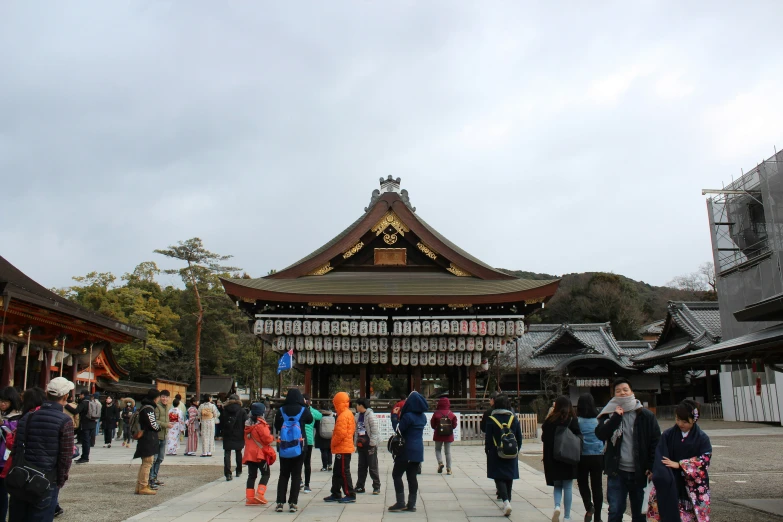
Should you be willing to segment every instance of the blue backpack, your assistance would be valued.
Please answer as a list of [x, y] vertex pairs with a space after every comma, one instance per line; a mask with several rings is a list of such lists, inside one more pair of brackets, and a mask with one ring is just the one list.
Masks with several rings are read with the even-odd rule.
[[306, 409], [303, 407], [299, 413], [294, 417], [289, 416], [284, 413], [282, 407], [279, 411], [283, 418], [284, 422], [279, 434], [279, 453], [282, 458], [295, 458], [302, 455], [302, 450], [303, 436], [300, 423], [300, 419]]

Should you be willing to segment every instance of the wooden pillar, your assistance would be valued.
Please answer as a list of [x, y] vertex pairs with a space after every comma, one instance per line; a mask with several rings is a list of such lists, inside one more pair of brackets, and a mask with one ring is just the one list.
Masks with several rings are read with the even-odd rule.
[[42, 362], [41, 360], [41, 370], [39, 374], [39, 386], [45, 390], [48, 383], [51, 377], [51, 368], [52, 352], [47, 350], [43, 350], [44, 357]]
[[319, 381], [319, 397], [326, 399], [330, 397], [329, 387], [330, 381], [330, 370], [328, 366], [324, 365], [319, 367], [320, 372]]
[[713, 401], [713, 397], [712, 378], [710, 369], [706, 369], [706, 393], [705, 402], [709, 403]]
[[412, 389], [420, 393], [422, 392], [421, 385], [421, 367], [417, 366], [413, 368], [412, 377]]
[[366, 367], [367, 369], [367, 374], [365, 392], [365, 397], [370, 398], [372, 394], [372, 370], [371, 365], [368, 364]]
[[670, 405], [676, 405], [676, 399], [674, 387], [675, 382], [674, 379], [674, 372], [671, 367], [670, 364], [668, 370], [670, 389]]
[[476, 375], [477, 371], [475, 366], [470, 366], [468, 369], [468, 391], [470, 400], [469, 405], [470, 408], [476, 408]]
[[367, 385], [367, 369], [366, 365], [361, 365], [359, 369], [359, 392], [362, 397], [367, 397], [366, 393]]
[[71, 367], [71, 380], [75, 386], [75, 390], [73, 394], [78, 395], [80, 388], [76, 383], [76, 379], [78, 374], [78, 364], [75, 356], [72, 356], [73, 363]]
[[14, 385], [14, 378], [15, 362], [17, 347], [16, 343], [9, 343], [5, 346], [5, 350], [3, 356], [3, 361], [2, 374], [0, 377], [0, 386], [5, 387]]
[[304, 393], [308, 395], [312, 396], [312, 366], [306, 366], [304, 372]]
[[282, 373], [277, 374], [277, 380], [278, 394], [279, 398], [284, 396], [282, 392]]

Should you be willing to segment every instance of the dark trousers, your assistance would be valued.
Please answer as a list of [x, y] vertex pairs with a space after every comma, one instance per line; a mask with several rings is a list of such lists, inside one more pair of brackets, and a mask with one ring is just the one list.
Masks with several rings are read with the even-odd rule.
[[9, 522], [51, 522], [54, 517], [54, 512], [58, 502], [59, 489], [56, 485], [52, 484], [49, 496], [36, 504], [24, 502], [17, 497], [11, 497], [9, 505]]
[[5, 521], [7, 517], [9, 497], [6, 489], [4, 479], [0, 478], [0, 521]]
[[356, 485], [357, 488], [364, 488], [368, 472], [368, 469], [372, 482], [373, 489], [380, 489], [381, 485], [378, 469], [378, 462], [377, 447], [371, 447], [367, 449], [360, 449], [358, 453], [359, 458], [358, 463], [358, 477]]
[[332, 457], [331, 448], [320, 448], [322, 464], [322, 468], [327, 468], [331, 466], [333, 461]]
[[108, 445], [111, 444], [113, 437], [114, 437], [115, 429], [113, 428], [110, 429], [105, 427], [104, 430], [104, 444]]
[[233, 450], [227, 449], [229, 450], [224, 450], [224, 475], [231, 475], [231, 458], [232, 450], [235, 454], [236, 465], [237, 477], [242, 471], [242, 449]]
[[608, 522], [621, 522], [626, 509], [626, 499], [630, 498], [633, 522], [645, 522], [646, 517], [641, 511], [644, 498], [644, 489], [646, 485], [644, 482], [636, 482], [634, 472], [618, 471], [617, 475], [609, 477], [607, 481], [607, 498], [609, 506]]
[[128, 421], [123, 426], [123, 438], [124, 442], [129, 443], [131, 442], [131, 427]]
[[408, 461], [398, 458], [395, 462], [393, 467], [392, 476], [395, 489], [397, 503], [405, 503], [405, 493], [402, 478], [403, 474], [406, 474], [409, 489], [409, 493], [407, 507], [415, 507], [417, 498], [418, 488], [418, 483], [417, 474], [420, 463]]
[[512, 479], [495, 479], [495, 482], [498, 495], [501, 500], [510, 502], [512, 493], [513, 481]]
[[313, 447], [312, 445], [307, 445], [304, 449], [303, 459], [304, 458], [303, 464], [304, 470], [304, 486], [309, 487], [311, 475], [311, 459]]
[[351, 475], [350, 465], [352, 454], [335, 454], [334, 461], [332, 481], [331, 494], [335, 497], [339, 498], [343, 495], [348, 496], [355, 497], [355, 492]]
[[90, 450], [92, 444], [94, 439], [95, 433], [95, 425], [87, 425], [80, 428], [82, 448], [82, 454], [80, 458], [83, 460], [89, 460]]
[[601, 518], [601, 511], [603, 499], [602, 478], [604, 455], [582, 455], [578, 467], [578, 486], [586, 511], [594, 510], [595, 514], [594, 522], [600, 522]]
[[261, 478], [258, 485], [267, 485], [270, 478], [270, 469], [266, 461], [259, 462], [247, 462], [248, 474], [246, 489], [255, 489], [255, 481], [260, 470]]
[[288, 503], [293, 504], [297, 504], [300, 490], [301, 480], [301, 475], [303, 463], [303, 456], [293, 458], [279, 458], [280, 468], [280, 472], [277, 491], [277, 503], [286, 503], [286, 493], [288, 489], [289, 479], [291, 483], [291, 487], [288, 499]]

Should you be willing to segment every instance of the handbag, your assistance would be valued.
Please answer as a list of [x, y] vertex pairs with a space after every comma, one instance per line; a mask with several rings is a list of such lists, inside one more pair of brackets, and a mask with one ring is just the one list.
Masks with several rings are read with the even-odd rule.
[[253, 441], [257, 445], [260, 450], [266, 461], [268, 466], [272, 466], [276, 462], [277, 454], [271, 447], [262, 445], [262, 444], [252, 437], [252, 433], [248, 433], [247, 438]]
[[357, 435], [357, 447], [360, 449], [368, 449], [370, 446], [370, 439], [369, 435], [365, 434], [361, 435]]
[[11, 496], [30, 504], [38, 504], [50, 495], [51, 486], [56, 476], [56, 470], [44, 470], [40, 467], [27, 462], [25, 455], [25, 449], [27, 437], [27, 431], [34, 413], [30, 413], [23, 439], [16, 442], [13, 454], [13, 462], [5, 480], [6, 489]]
[[390, 437], [387, 443], [387, 449], [392, 455], [394, 459], [403, 453], [405, 446], [405, 440], [399, 430], [398, 426], [394, 434]]
[[581, 458], [581, 439], [576, 435], [566, 426], [557, 426], [554, 439], [553, 454], [554, 460], [568, 464], [575, 465], [579, 463]]

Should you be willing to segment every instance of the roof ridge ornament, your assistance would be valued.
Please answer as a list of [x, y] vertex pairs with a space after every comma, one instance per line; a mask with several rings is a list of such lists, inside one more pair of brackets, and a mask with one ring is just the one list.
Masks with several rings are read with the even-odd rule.
[[367, 213], [377, 202], [383, 193], [393, 192], [399, 194], [400, 198], [403, 202], [413, 213], [417, 209], [411, 205], [408, 191], [404, 189], [400, 190], [401, 178], [397, 177], [395, 180], [390, 174], [387, 178], [379, 177], [380, 188], [373, 191], [371, 195], [371, 200], [368, 206], [364, 209]]

